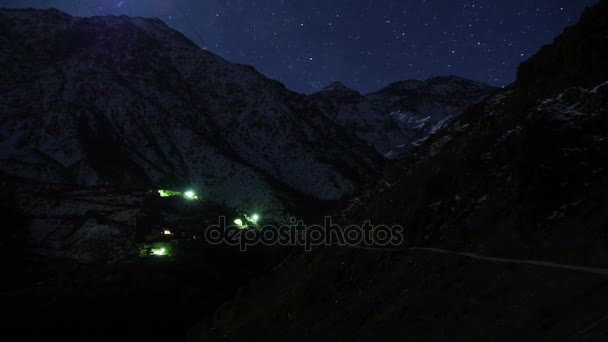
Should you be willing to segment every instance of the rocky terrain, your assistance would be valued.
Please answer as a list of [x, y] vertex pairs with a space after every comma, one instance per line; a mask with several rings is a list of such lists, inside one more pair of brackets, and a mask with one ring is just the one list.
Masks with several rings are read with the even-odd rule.
[[470, 106], [492, 93], [495, 89], [484, 84], [453, 76], [432, 78], [424, 81], [410, 80], [395, 82], [378, 91], [363, 95], [338, 82], [333, 83], [321, 91], [309, 96], [330, 120], [343, 127], [376, 148], [378, 152], [391, 159], [403, 158], [427, 139], [460, 115]]
[[376, 178], [381, 167], [381, 158], [371, 149], [333, 124], [303, 96], [287, 90], [283, 85], [256, 72], [252, 67], [232, 64], [196, 45], [157, 19], [118, 17], [75, 18], [56, 10], [0, 10], [0, 82], [2, 122], [0, 126], [0, 169], [7, 173], [41, 181], [91, 185], [114, 185], [144, 188], [156, 187], [181, 190], [194, 186], [206, 198], [240, 208], [264, 209], [270, 212], [284, 211], [291, 192], [320, 200], [337, 200], [352, 194], [363, 185]]
[[[206, 227], [217, 222], [219, 216], [234, 217], [238, 214], [229, 208], [206, 201], [192, 201], [181, 197], [161, 198], [158, 193], [107, 186], [88, 187], [51, 183], [41, 183], [0, 173], [0, 184], [2, 189], [0, 211], [4, 220], [3, 231], [0, 237], [0, 264], [4, 274], [0, 289], [0, 302], [10, 315], [0, 323], [3, 332], [24, 341], [57, 338], [96, 341], [127, 339], [131, 341], [184, 340], [187, 332], [200, 318], [210, 314], [239, 288], [280, 262], [282, 253], [279, 249], [254, 250], [244, 253], [235, 248], [207, 244], [201, 237]], [[155, 246], [163, 247], [165, 252], [157, 254], [148, 253]], [[168, 229], [172, 236], [157, 235]]]
[[[414, 340], [573, 341], [605, 341], [608, 337], [608, 279], [605, 274], [608, 269], [608, 169], [608, 63], [608, 1], [603, 1], [583, 13], [582, 20], [520, 66], [516, 83], [487, 98], [450, 123], [446, 129], [429, 138], [406, 159], [397, 163], [377, 186], [353, 201], [343, 216], [345, 224], [371, 218], [375, 223], [400, 224], [408, 230], [408, 244], [396, 249], [323, 248], [312, 253], [295, 254], [277, 272], [244, 291], [223, 306], [213, 318], [192, 329], [192, 338], [201, 341], [220, 340], [243, 341], [259, 340], [322, 341]], [[599, 268], [602, 272], [591, 272], [588, 268]], [[575, 265], [566, 268], [554, 265]]]
[[[608, 190], [608, 0], [586, 10], [581, 20], [520, 66], [516, 83], [501, 90], [454, 76], [399, 82], [365, 96], [337, 82], [310, 96], [293, 93], [247, 66], [232, 64], [200, 48], [156, 19], [117, 17], [74, 18], [55, 10], [0, 10], [0, 165], [1, 211], [8, 223], [0, 239], [0, 258], [6, 280], [0, 285], [0, 298], [10, 317], [1, 322], [2, 331], [29, 340], [47, 339], [165, 341], [189, 339], [195, 341], [337, 341], [402, 340], [605, 341], [608, 337]], [[370, 220], [375, 224], [402, 225], [406, 230], [406, 243], [390, 249], [380, 246], [320, 247], [307, 254], [299, 248], [255, 248], [243, 254], [228, 246], [207, 244], [199, 238], [217, 216], [232, 218], [254, 212], [262, 214], [262, 223], [279, 223], [288, 212], [314, 222], [327, 213], [337, 213], [334, 220], [346, 225]], [[181, 195], [163, 198], [157, 189], [196, 190], [196, 201]]]

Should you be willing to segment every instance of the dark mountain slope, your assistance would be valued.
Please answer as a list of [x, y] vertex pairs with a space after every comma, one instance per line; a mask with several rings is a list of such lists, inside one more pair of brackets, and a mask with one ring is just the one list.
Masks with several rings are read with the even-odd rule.
[[[521, 260], [539, 260], [559, 263], [608, 268], [608, 98], [608, 77], [602, 64], [580, 65], [604, 54], [608, 30], [599, 18], [608, 18], [608, 0], [586, 10], [581, 22], [523, 65], [517, 83], [475, 106], [397, 165], [383, 182], [353, 203], [342, 219], [348, 223], [371, 219], [376, 223], [402, 224], [409, 231], [409, 246], [429, 246]], [[217, 312], [214, 320], [193, 330], [192, 335], [199, 340], [229, 339], [234, 341], [257, 340], [335, 340], [364, 341], [374, 340], [505, 341], [605, 341], [608, 337], [606, 309], [608, 305], [608, 279], [605, 275], [511, 262], [482, 260], [424, 250], [383, 251], [333, 247], [295, 255], [271, 277], [264, 279], [244, 290]], [[553, 62], [573, 55], [577, 56], [562, 65]], [[558, 65], [551, 73], [545, 66]], [[568, 70], [587, 70], [569, 75]]]
[[0, 111], [2, 118], [0, 129], [0, 169], [8, 173], [37, 180], [88, 185], [108, 184], [140, 187], [197, 188], [203, 196], [241, 208], [256, 208], [270, 211], [281, 210], [284, 189], [321, 200], [336, 200], [351, 194], [378, 174], [380, 160], [373, 150], [344, 133], [303, 96], [288, 91], [282, 84], [266, 78], [251, 67], [232, 64], [209, 52], [201, 50], [183, 36], [156, 19], [117, 17], [74, 18], [55, 10], [1, 10], [0, 15]]
[[608, 22], [605, 16], [605, 8], [608, 4], [601, 0], [594, 11], [586, 11], [578, 25], [566, 29], [564, 33], [555, 39], [553, 43], [544, 47], [533, 57], [521, 64], [518, 70], [517, 85], [523, 90], [530, 92], [530, 96], [548, 96], [567, 88], [579, 86], [586, 88], [592, 88], [608, 79], [608, 47], [606, 33], [608, 29]]

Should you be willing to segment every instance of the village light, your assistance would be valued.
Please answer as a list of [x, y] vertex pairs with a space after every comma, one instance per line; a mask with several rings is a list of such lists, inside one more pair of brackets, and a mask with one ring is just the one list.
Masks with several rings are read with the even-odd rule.
[[234, 222], [237, 226], [242, 227], [243, 225], [243, 221], [240, 219], [235, 219]]
[[167, 255], [167, 252], [165, 248], [161, 248], [159, 249], [154, 249], [152, 250], [152, 254], [158, 256], [163, 256]]
[[179, 195], [182, 193], [180, 192], [170, 190], [160, 189], [159, 188], [158, 192], [161, 198], [162, 197], [170, 197], [174, 196]]
[[195, 194], [193, 191], [189, 190], [184, 193], [185, 197], [189, 199], [194, 199], [196, 195]]
[[251, 217], [251, 219], [253, 223], [257, 223], [260, 218], [261, 217], [257, 214], [253, 214]]

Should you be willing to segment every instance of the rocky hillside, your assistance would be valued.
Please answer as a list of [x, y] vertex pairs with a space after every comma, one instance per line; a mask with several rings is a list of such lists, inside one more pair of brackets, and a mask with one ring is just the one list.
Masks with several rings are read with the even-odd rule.
[[289, 91], [280, 83], [266, 78], [249, 66], [232, 64], [209, 52], [201, 50], [183, 36], [156, 19], [117, 17], [76, 18], [55, 10], [1, 10], [0, 15], [0, 114], [0, 171], [42, 181], [96, 185], [107, 184], [142, 188], [157, 187], [181, 189], [193, 186], [202, 196], [237, 207], [262, 208], [269, 211], [282, 210], [286, 194], [297, 193], [320, 200], [335, 200], [354, 193], [361, 185], [375, 178], [379, 168], [379, 158], [372, 149], [343, 132], [323, 115], [304, 97]]
[[[193, 330], [192, 335], [200, 340], [228, 339], [234, 341], [265, 340], [342, 340], [357, 341], [380, 340], [402, 341], [404, 336], [411, 340], [550, 341], [605, 341], [608, 337], [606, 309], [608, 302], [608, 230], [608, 67], [604, 61], [608, 60], [608, 0], [586, 10], [580, 21], [520, 67], [517, 83], [479, 103], [427, 141], [408, 158], [399, 162], [377, 187], [352, 203], [351, 209], [343, 214], [345, 223], [371, 219], [376, 223], [402, 224], [408, 231], [408, 246], [395, 250], [366, 250], [336, 247], [294, 255], [281, 269], [224, 305], [213, 320]], [[464, 254], [442, 253], [436, 249], [407, 249], [412, 246], [437, 248]]]
[[406, 157], [415, 148], [461, 114], [471, 105], [480, 101], [486, 96], [493, 92], [494, 88], [484, 84], [453, 76], [432, 78], [425, 81], [409, 80], [396, 82], [378, 91], [366, 95], [362, 95], [340, 83], [336, 82], [310, 97], [332, 121], [354, 133], [362, 139], [375, 147], [378, 152], [391, 159]]
[[[107, 341], [125, 338], [131, 341], [183, 341], [189, 328], [204, 316], [209, 314], [250, 279], [280, 261], [280, 251], [270, 251], [241, 253], [237, 249], [206, 244], [193, 236], [201, 236], [206, 225], [217, 223], [217, 216], [235, 217], [235, 212], [229, 208], [204, 201], [193, 201], [180, 197], [160, 198], [157, 193], [103, 186], [89, 187], [28, 181], [0, 173], [0, 212], [5, 223], [0, 236], [0, 263], [4, 276], [0, 286], [0, 300], [11, 315], [0, 323], [0, 328], [7, 334], [18, 336], [21, 341], [35, 341], [51, 337], [72, 340]], [[165, 248], [166, 254], [149, 254], [153, 249]], [[166, 229], [172, 230], [171, 236], [159, 235]]]

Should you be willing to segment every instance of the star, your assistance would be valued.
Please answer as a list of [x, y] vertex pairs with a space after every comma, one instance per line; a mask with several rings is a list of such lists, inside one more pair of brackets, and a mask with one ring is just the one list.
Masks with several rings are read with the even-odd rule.
[[[528, 0], [524, 1], [488, 0], [424, 0], [420, 1], [368, 0], [330, 1], [312, 0], [306, 4], [294, 1], [276, 0], [254, 1], [222, 1], [176, 0], [169, 1], [89, 0], [90, 10], [78, 1], [48, 0], [28, 3], [36, 7], [54, 7], [77, 16], [104, 15], [126, 15], [142, 17], [159, 17], [203, 48], [208, 46], [212, 52], [234, 63], [253, 65], [258, 70], [282, 82], [290, 89], [300, 92], [312, 92], [319, 85], [329, 84], [334, 79], [353, 86], [363, 93], [376, 90], [387, 83], [398, 80], [416, 78], [421, 79], [447, 72], [497, 86], [506, 85], [514, 81], [518, 64], [530, 54], [523, 51], [536, 51], [577, 20], [585, 7], [594, 4], [599, 0]], [[23, 7], [24, 0], [3, 0], [3, 7]]]

